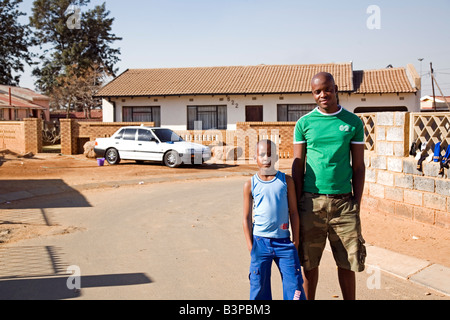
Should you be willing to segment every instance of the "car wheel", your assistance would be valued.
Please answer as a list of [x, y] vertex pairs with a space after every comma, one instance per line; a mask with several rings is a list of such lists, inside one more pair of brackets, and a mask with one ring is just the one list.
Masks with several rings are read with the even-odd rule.
[[105, 157], [107, 161], [110, 165], [114, 165], [120, 163], [120, 158], [119, 154], [117, 150], [113, 148], [109, 149], [108, 149], [105, 154]]
[[175, 168], [181, 165], [181, 160], [179, 155], [176, 151], [170, 150], [172, 151], [168, 151], [164, 156], [163, 161], [164, 165], [165, 165], [171, 168]]

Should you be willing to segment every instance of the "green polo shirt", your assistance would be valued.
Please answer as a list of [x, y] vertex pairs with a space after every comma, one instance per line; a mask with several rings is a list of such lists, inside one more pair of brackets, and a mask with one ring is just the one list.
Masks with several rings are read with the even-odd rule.
[[353, 113], [348, 111], [341, 107], [340, 110], [333, 114], [326, 114], [321, 112], [318, 107], [298, 120], [294, 132], [294, 144], [301, 144], [306, 143], [306, 165], [303, 192], [327, 194], [342, 194], [352, 192], [352, 184], [351, 182], [353, 173], [351, 165], [351, 144], [364, 144], [364, 127], [362, 121]]

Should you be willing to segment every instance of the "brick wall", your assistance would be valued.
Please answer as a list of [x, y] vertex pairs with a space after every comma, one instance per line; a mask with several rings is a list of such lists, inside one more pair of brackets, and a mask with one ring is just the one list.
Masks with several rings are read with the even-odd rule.
[[[61, 153], [69, 155], [83, 153], [83, 146], [85, 142], [94, 140], [99, 137], [108, 137], [115, 133], [120, 128], [124, 126], [132, 126], [141, 125], [134, 122], [117, 122], [113, 123], [99, 122], [91, 122], [79, 121], [72, 119], [60, 119], [61, 141]], [[154, 126], [153, 121], [148, 123], [142, 123], [146, 126]]]
[[39, 118], [28, 118], [24, 119], [25, 141], [25, 148], [26, 152], [31, 152], [35, 154], [42, 152], [43, 148], [43, 139], [42, 135], [43, 127], [42, 120]]
[[278, 153], [280, 158], [293, 158], [293, 134], [296, 123], [294, 122], [242, 122], [237, 123], [236, 138], [236, 142], [238, 146], [243, 146], [246, 158], [253, 158], [256, 149], [255, 148], [256, 143], [260, 140], [269, 139], [276, 143], [278, 147]]
[[28, 118], [23, 121], [4, 121], [0, 122], [0, 149], [7, 149], [19, 154], [23, 154], [31, 152], [35, 154], [42, 152], [42, 120], [38, 118]]

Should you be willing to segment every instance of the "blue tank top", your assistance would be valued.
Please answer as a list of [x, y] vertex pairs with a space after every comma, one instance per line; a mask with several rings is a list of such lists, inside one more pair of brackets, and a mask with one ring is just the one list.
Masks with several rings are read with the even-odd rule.
[[289, 210], [288, 203], [287, 186], [285, 173], [278, 171], [274, 179], [270, 181], [262, 181], [256, 173], [251, 179], [253, 202], [254, 221], [253, 228], [253, 234], [259, 236], [270, 238], [290, 238], [289, 223]]

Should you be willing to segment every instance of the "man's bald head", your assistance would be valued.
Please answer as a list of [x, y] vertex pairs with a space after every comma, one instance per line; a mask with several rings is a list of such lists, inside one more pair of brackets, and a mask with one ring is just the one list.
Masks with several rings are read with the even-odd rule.
[[333, 75], [329, 73], [325, 72], [321, 72], [319, 73], [318, 73], [313, 77], [311, 81], [311, 85], [318, 82], [330, 82], [334, 87], [335, 85], [335, 81]]

